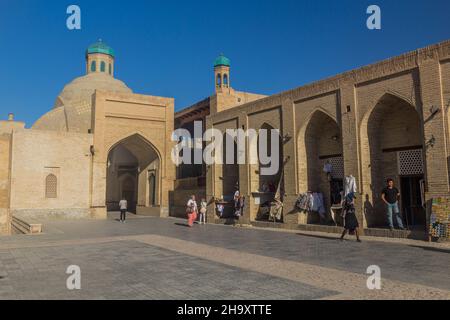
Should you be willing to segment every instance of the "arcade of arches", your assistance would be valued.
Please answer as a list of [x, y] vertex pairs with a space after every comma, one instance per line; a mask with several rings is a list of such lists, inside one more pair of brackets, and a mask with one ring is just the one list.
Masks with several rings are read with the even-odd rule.
[[[430, 219], [433, 198], [450, 198], [450, 154], [447, 147], [450, 143], [450, 112], [446, 101], [450, 101], [450, 43], [435, 45], [324, 80], [235, 107], [221, 107], [224, 111], [212, 113], [207, 119], [206, 128], [233, 128], [254, 129], [264, 127], [280, 130], [280, 148], [279, 156], [283, 164], [282, 170], [273, 177], [259, 176], [259, 165], [249, 164], [239, 166], [239, 191], [247, 199], [244, 215], [239, 218], [240, 223], [258, 225], [260, 208], [273, 191], [267, 185], [282, 181], [283, 214], [280, 227], [314, 230], [336, 230], [334, 226], [342, 224], [339, 206], [346, 181], [354, 179], [356, 192], [355, 205], [360, 228], [370, 234], [385, 234], [382, 229], [388, 229], [386, 208], [381, 196], [387, 179], [391, 178], [400, 192], [399, 205], [403, 221], [407, 229], [402, 236], [409, 236], [414, 232], [425, 233]], [[312, 210], [299, 210], [296, 205], [299, 194], [321, 194], [324, 206], [323, 216]], [[223, 183], [208, 172], [206, 193], [208, 198], [217, 196], [218, 185]], [[208, 212], [210, 221], [220, 222], [216, 215], [215, 208], [211, 207]], [[249, 157], [248, 145], [245, 157]], [[441, 216], [445, 221], [448, 216]]]
[[[284, 184], [296, 184], [296, 194], [306, 192], [322, 194], [325, 210], [323, 217], [313, 211], [298, 214], [298, 223], [309, 225], [338, 225], [340, 220], [331, 214], [330, 208], [340, 203], [346, 174], [345, 163], [349, 163], [361, 161], [361, 178], [358, 182], [358, 196], [361, 207], [359, 218], [363, 226], [369, 228], [383, 228], [387, 226], [385, 207], [381, 199], [381, 192], [388, 178], [392, 178], [402, 195], [399, 204], [409, 229], [424, 229], [426, 222], [426, 213], [424, 208], [425, 196], [424, 192], [425, 170], [423, 124], [420, 115], [421, 110], [398, 96], [386, 93], [366, 112], [360, 126], [360, 153], [349, 159], [345, 157], [344, 148], [346, 134], [342, 128], [342, 120], [340, 115], [317, 107], [306, 117], [298, 131], [296, 161], [293, 169], [291, 161], [274, 176], [260, 176], [260, 165], [248, 165], [249, 171], [246, 175], [241, 173], [240, 177], [250, 176], [251, 187], [247, 195], [250, 200], [248, 221], [261, 220], [259, 213], [265, 202], [273, 200], [277, 187], [281, 181], [284, 195]], [[223, 165], [224, 173], [222, 182], [224, 194], [231, 197], [235, 189], [235, 174], [225, 174], [231, 169], [230, 165]], [[284, 162], [283, 151], [288, 154], [280, 135], [280, 163]], [[295, 202], [294, 195], [287, 193], [286, 199], [291, 199], [291, 207]], [[334, 168], [330, 174], [325, 173], [326, 164]], [[293, 209], [287, 206], [284, 217], [289, 219], [289, 210]], [[272, 126], [264, 123], [261, 128], [272, 130]], [[246, 182], [240, 179], [239, 183], [241, 191]], [[297, 174], [296, 182], [291, 180]], [[357, 176], [358, 171], [350, 173]]]

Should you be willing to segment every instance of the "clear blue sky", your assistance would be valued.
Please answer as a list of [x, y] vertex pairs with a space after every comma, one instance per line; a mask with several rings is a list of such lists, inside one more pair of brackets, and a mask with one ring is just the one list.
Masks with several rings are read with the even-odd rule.
[[[279, 92], [450, 38], [450, 1], [446, 0], [374, 0], [307, 1], [295, 0], [234, 0], [224, 1], [202, 0], [183, 1], [177, 0], [146, 1], [60, 0], [0, 0], [0, 118], [5, 120], [8, 112], [15, 112], [17, 120], [24, 120], [28, 127], [52, 107], [55, 99], [64, 86], [74, 78], [84, 74], [84, 52], [87, 46], [101, 38], [116, 50], [116, 77], [124, 81], [136, 93], [175, 97], [177, 111], [211, 94], [214, 89], [212, 64], [216, 56], [222, 52], [232, 60], [231, 83], [235, 89], [258, 93], [271, 94]], [[366, 10], [369, 4], [378, 4], [382, 10], [382, 31], [369, 31], [366, 27]], [[66, 10], [69, 4], [78, 4], [82, 11], [82, 31], [69, 31], [66, 27]]]

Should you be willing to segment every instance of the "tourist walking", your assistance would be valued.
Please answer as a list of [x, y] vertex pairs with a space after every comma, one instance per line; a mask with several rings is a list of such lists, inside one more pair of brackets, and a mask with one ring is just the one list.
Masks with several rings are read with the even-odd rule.
[[233, 198], [234, 210], [236, 216], [236, 212], [239, 211], [240, 203], [240, 193], [239, 189], [237, 189], [234, 194]]
[[344, 240], [344, 238], [347, 232], [351, 235], [356, 235], [357, 242], [361, 242], [358, 231], [359, 225], [356, 215], [356, 212], [354, 204], [354, 193], [349, 193], [345, 198], [343, 202], [343, 212], [344, 226], [344, 230], [341, 236], [340, 240]]
[[394, 230], [393, 216], [394, 214], [399, 229], [404, 230], [402, 219], [400, 213], [398, 201], [400, 196], [400, 192], [394, 185], [393, 179], [387, 179], [387, 187], [382, 190], [382, 199], [386, 205], [386, 210], [388, 225], [391, 230]]
[[188, 201], [186, 206], [186, 210], [188, 221], [188, 226], [191, 227], [192, 227], [197, 217], [198, 211], [197, 203], [195, 199], [195, 195], [191, 195], [191, 197]]
[[199, 224], [206, 224], [207, 205], [207, 203], [205, 199], [203, 197], [200, 204]]
[[123, 198], [119, 201], [120, 215], [120, 222], [124, 223], [126, 219], [127, 205], [127, 200]]

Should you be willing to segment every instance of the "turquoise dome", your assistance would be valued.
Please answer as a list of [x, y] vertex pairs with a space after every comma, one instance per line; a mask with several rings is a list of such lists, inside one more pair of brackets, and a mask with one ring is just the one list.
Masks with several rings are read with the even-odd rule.
[[86, 54], [93, 54], [98, 53], [105, 54], [109, 55], [113, 57], [115, 56], [114, 50], [100, 39], [98, 41], [88, 47], [86, 51]]
[[223, 66], [224, 66], [230, 67], [230, 60], [222, 54], [218, 57], [217, 57], [214, 63], [214, 67]]

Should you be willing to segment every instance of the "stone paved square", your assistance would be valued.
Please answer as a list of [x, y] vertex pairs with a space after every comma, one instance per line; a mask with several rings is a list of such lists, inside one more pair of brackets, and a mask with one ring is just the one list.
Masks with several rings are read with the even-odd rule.
[[[270, 299], [316, 299], [338, 293], [299, 283], [223, 265], [210, 261], [176, 253], [133, 241], [125, 241], [100, 244], [23, 249], [16, 249], [1, 253], [0, 260], [17, 261], [19, 256], [29, 257], [40, 256], [41, 263], [32, 264], [29, 258], [23, 258], [26, 268], [14, 265], [3, 273], [4, 278], [1, 280], [0, 297], [10, 299], [189, 299], [212, 299], [216, 300], [237, 299], [255, 299], [259, 300]], [[66, 267], [73, 264], [80, 266], [82, 273], [82, 290], [70, 291], [66, 287]]]
[[[33, 236], [20, 235], [0, 238], [0, 299], [75, 299], [202, 300], [208, 299], [219, 300], [268, 300], [418, 298], [446, 299], [450, 297], [450, 279], [441, 275], [448, 271], [450, 247], [443, 245], [426, 245], [418, 241], [390, 242], [364, 236], [362, 244], [351, 240], [340, 243], [333, 235], [329, 236], [212, 225], [196, 225], [192, 228], [183, 227], [183, 220], [131, 216], [126, 224], [119, 223], [113, 218], [102, 221], [81, 220], [77, 221], [47, 221], [44, 234]], [[374, 263], [382, 269], [383, 288], [374, 292], [366, 288], [366, 268]], [[81, 290], [68, 290], [66, 286], [68, 275], [65, 271], [70, 264], [81, 267]]]

